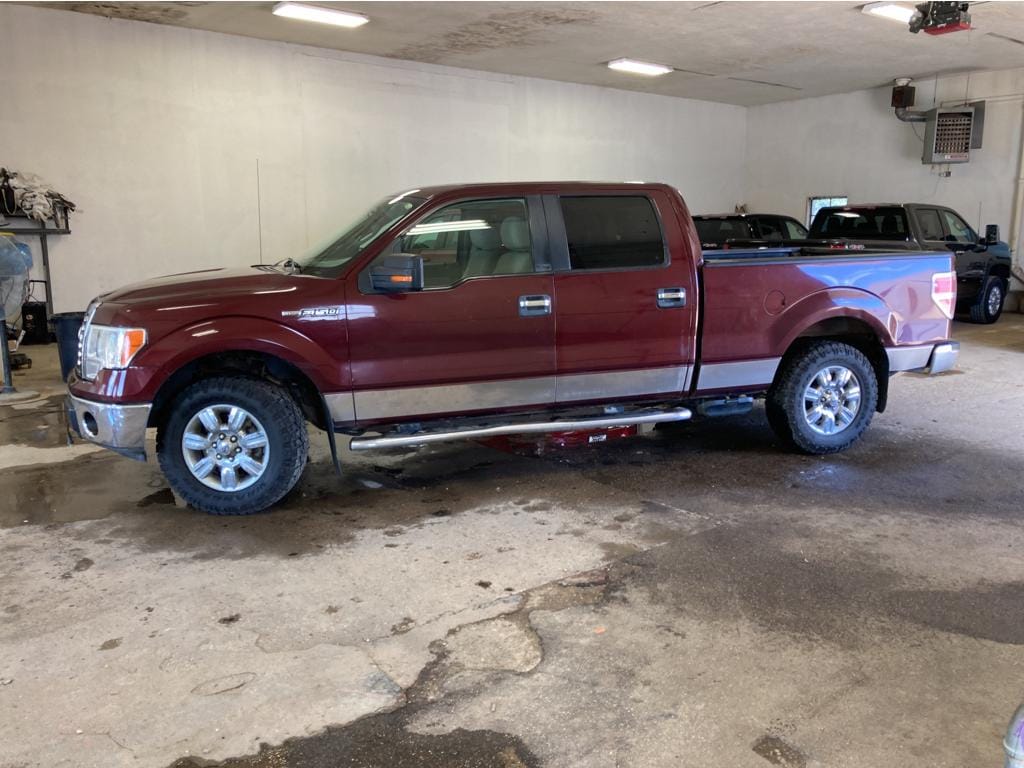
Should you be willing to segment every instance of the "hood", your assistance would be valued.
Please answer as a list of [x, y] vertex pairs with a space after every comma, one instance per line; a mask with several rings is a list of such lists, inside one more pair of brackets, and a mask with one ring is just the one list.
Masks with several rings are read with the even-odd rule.
[[129, 285], [104, 294], [98, 298], [104, 303], [122, 306], [136, 306], [143, 305], [154, 308], [191, 301], [213, 304], [229, 300], [243, 299], [251, 296], [295, 291], [299, 289], [299, 284], [315, 278], [250, 268], [220, 268], [169, 275]]

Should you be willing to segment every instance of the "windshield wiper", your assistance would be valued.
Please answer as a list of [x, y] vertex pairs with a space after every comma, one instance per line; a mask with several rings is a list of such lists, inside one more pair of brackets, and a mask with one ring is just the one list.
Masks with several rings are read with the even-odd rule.
[[281, 272], [290, 275], [302, 272], [302, 265], [294, 259], [290, 257], [271, 264], [252, 264], [251, 268], [259, 269], [265, 271]]

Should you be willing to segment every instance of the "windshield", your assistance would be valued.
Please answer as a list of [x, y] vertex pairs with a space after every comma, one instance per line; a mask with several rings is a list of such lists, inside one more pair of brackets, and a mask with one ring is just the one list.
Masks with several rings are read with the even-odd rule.
[[302, 274], [326, 277], [334, 277], [340, 274], [344, 267], [374, 240], [408, 213], [422, 204], [425, 200], [406, 193], [382, 202], [372, 208], [353, 224], [323, 241], [297, 260]]
[[905, 240], [907, 236], [907, 223], [905, 213], [901, 207], [889, 206], [885, 207], [841, 208], [828, 208], [820, 210], [813, 221], [810, 234], [812, 238], [850, 238], [856, 240]]
[[731, 239], [752, 239], [752, 231], [748, 223], [740, 217], [725, 217], [710, 219], [694, 219], [699, 238], [702, 244], [721, 243]]

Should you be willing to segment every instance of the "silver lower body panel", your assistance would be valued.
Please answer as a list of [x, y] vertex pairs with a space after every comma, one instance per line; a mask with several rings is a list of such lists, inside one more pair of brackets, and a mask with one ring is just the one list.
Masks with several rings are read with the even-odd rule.
[[152, 404], [121, 405], [88, 400], [68, 394], [66, 406], [69, 416], [69, 425], [80, 438], [130, 457], [144, 461], [146, 457], [145, 450], [146, 429]]
[[405, 419], [444, 414], [482, 412], [504, 409], [601, 400], [606, 401], [652, 395], [681, 396], [689, 386], [690, 365], [579, 374], [554, 375], [500, 380], [358, 391], [351, 393], [330, 393], [325, 396], [332, 416], [336, 422], [367, 422]]

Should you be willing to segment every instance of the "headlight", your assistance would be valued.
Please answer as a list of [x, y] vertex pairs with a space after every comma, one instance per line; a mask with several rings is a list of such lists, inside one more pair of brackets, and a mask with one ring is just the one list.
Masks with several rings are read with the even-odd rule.
[[145, 345], [147, 338], [146, 330], [139, 328], [127, 328], [96, 325], [90, 325], [84, 340], [82, 370], [83, 379], [94, 380], [102, 369], [125, 369], [137, 353]]

